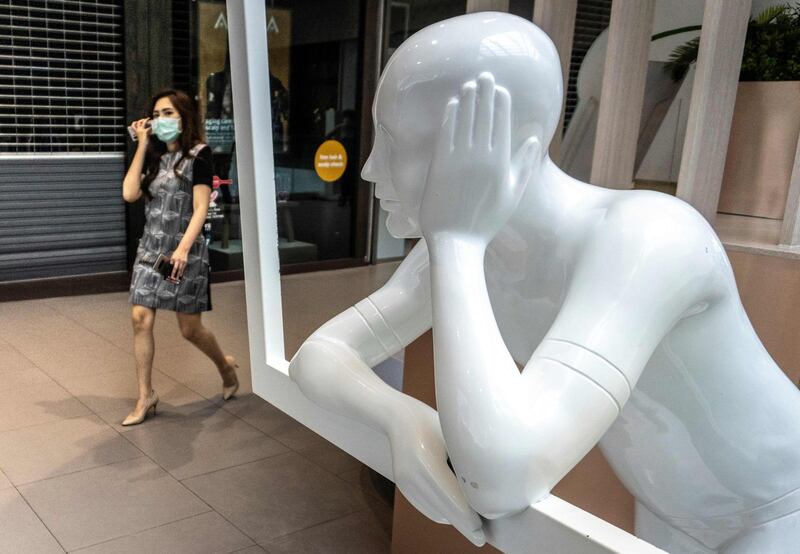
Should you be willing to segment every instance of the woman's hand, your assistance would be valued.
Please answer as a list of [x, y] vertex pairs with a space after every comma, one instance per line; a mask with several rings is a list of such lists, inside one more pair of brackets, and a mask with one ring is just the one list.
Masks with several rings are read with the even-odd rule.
[[429, 171], [420, 214], [420, 226], [429, 246], [435, 236], [443, 233], [476, 238], [486, 245], [507, 222], [516, 208], [532, 170], [540, 157], [541, 145], [537, 137], [528, 138], [511, 159], [511, 99], [507, 89], [495, 85], [494, 77], [485, 71], [478, 78], [463, 85], [460, 97], [449, 102]]
[[144, 118], [133, 122], [131, 126], [134, 130], [137, 136], [138, 142], [141, 144], [146, 145], [150, 135], [152, 131], [152, 129], [148, 123], [150, 122], [150, 118]]
[[170, 278], [174, 281], [181, 280], [188, 264], [188, 250], [183, 248], [177, 248], [173, 253], [171, 257], [171, 262], [173, 265], [173, 270]]

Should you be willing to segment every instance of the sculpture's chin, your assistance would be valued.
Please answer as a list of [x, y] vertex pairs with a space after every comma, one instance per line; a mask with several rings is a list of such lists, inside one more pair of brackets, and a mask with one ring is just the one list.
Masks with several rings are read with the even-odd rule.
[[396, 212], [392, 212], [388, 214], [386, 224], [389, 233], [396, 238], [416, 238], [421, 237], [421, 231], [418, 224], [413, 220], [404, 214]]

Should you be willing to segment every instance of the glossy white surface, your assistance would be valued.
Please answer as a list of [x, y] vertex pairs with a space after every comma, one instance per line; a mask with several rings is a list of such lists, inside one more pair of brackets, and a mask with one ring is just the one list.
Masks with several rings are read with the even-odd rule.
[[[598, 441], [616, 472], [639, 502], [637, 529], [641, 537], [671, 552], [791, 552], [800, 539], [800, 393], [763, 349], [742, 308], [728, 259], [713, 230], [693, 208], [673, 197], [651, 192], [606, 190], [576, 181], [559, 170], [545, 154], [560, 112], [562, 78], [555, 48], [545, 34], [529, 22], [506, 14], [480, 13], [447, 20], [416, 33], [395, 52], [381, 78], [375, 104], [376, 141], [362, 177], [375, 183], [393, 235], [424, 236], [385, 287], [327, 323], [310, 337], [292, 361], [288, 372], [308, 397], [322, 407], [386, 433], [391, 443], [395, 483], [414, 505], [433, 520], [450, 522], [475, 543], [485, 541], [481, 518], [507, 518], [546, 497], [551, 489]], [[438, 412], [388, 387], [369, 369], [413, 340], [433, 325]], [[448, 454], [456, 474], [446, 464]]]

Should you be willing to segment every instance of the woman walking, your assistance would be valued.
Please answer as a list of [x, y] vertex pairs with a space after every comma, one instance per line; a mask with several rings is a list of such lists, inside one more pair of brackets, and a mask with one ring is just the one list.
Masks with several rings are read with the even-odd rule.
[[237, 366], [234, 358], [223, 354], [213, 333], [202, 325], [201, 314], [211, 309], [208, 250], [202, 231], [209, 205], [213, 175], [211, 149], [202, 142], [199, 116], [191, 99], [182, 91], [166, 90], [153, 97], [150, 108], [151, 116], [134, 122], [131, 127], [139, 144], [123, 183], [123, 197], [128, 202], [135, 202], [144, 195], [146, 199], [144, 233], [140, 240], [134, 264], [130, 292], [138, 384], [138, 399], [135, 408], [121, 424], [132, 425], [142, 423], [152, 407], [154, 414], [159, 399], [151, 384], [154, 344], [153, 327], [157, 309], [175, 311], [182, 336], [196, 346], [216, 364], [223, 381], [223, 397], [226, 401], [235, 394], [239, 386], [235, 370]]

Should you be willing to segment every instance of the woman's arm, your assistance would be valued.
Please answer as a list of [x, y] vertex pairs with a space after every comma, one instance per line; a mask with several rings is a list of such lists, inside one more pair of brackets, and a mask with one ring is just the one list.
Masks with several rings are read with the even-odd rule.
[[180, 242], [177, 249], [184, 250], [188, 252], [202, 230], [208, 212], [210, 201], [211, 187], [204, 185], [195, 185], [193, 189], [193, 215], [181, 241]]
[[204, 225], [208, 210], [211, 188], [205, 185], [195, 185], [193, 192], [193, 215], [183, 237], [173, 253], [171, 260], [174, 266], [172, 278], [175, 279], [181, 278], [188, 262], [188, 256], [192, 245], [197, 238]]
[[199, 152], [194, 160], [192, 190], [193, 214], [188, 226], [184, 231], [183, 237], [173, 253], [171, 261], [174, 265], [172, 278], [181, 278], [188, 262], [188, 256], [192, 246], [195, 242], [203, 227], [208, 213], [212, 188], [212, 182], [213, 174], [211, 152], [210, 148], [206, 146]]
[[135, 153], [125, 177], [123, 181], [123, 197], [126, 202], [132, 203], [138, 201], [142, 194], [141, 185], [142, 175], [148, 142], [149, 138], [150, 128], [145, 126], [149, 119], [145, 118], [134, 122], [132, 126], [136, 132], [138, 139], [138, 145]]

